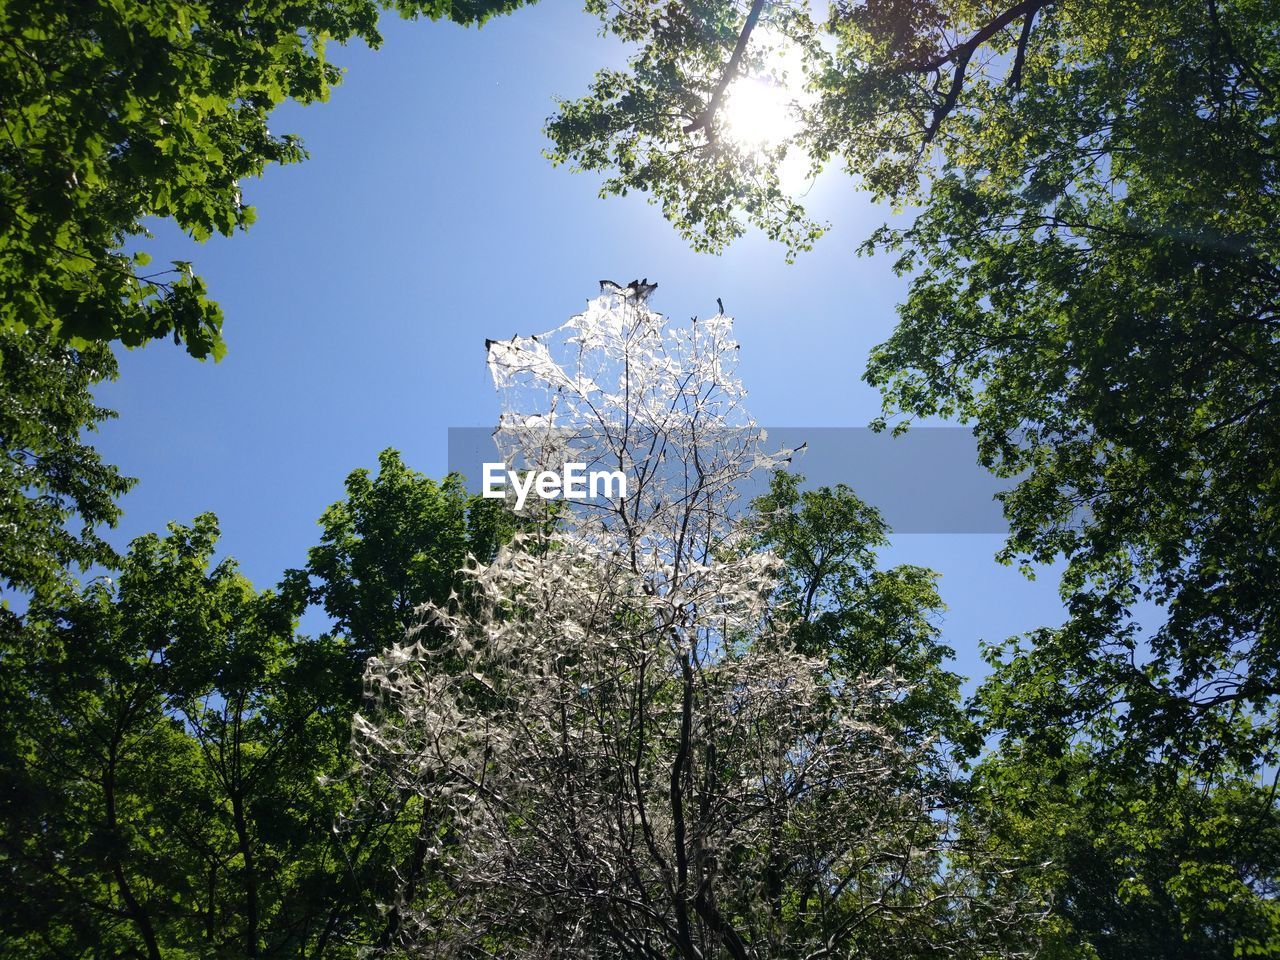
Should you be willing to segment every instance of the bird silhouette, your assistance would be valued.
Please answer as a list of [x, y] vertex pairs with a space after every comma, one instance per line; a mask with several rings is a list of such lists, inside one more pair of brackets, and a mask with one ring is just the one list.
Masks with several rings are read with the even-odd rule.
[[646, 277], [639, 281], [633, 280], [629, 286], [632, 290], [636, 299], [643, 301], [647, 299], [652, 292], [657, 288], [657, 282], [650, 284]]
[[612, 294], [639, 301], [644, 301], [657, 288], [657, 283], [649, 283], [647, 277], [642, 279], [634, 279], [625, 286], [619, 284], [611, 280], [599, 280], [601, 294]]
[[723, 304], [721, 298], [717, 297], [716, 300], [718, 307], [719, 313], [722, 314], [724, 313], [724, 309]]

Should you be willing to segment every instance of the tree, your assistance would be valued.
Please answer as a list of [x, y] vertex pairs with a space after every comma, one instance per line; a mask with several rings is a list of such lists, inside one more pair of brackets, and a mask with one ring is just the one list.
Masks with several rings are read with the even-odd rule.
[[[813, 235], [778, 188], [775, 160], [783, 149], [804, 150], [817, 165], [839, 158], [875, 196], [920, 207], [909, 227], [877, 230], [865, 249], [894, 251], [897, 270], [913, 278], [896, 333], [872, 355], [866, 378], [885, 391], [886, 420], [947, 415], [974, 426], [985, 466], [1018, 481], [1004, 502], [1013, 528], [1005, 559], [1067, 560], [1063, 589], [1073, 611], [1068, 630], [1043, 635], [1050, 658], [1071, 662], [1078, 675], [1112, 687], [1131, 705], [1135, 750], [1149, 749], [1168, 729], [1187, 733], [1190, 754], [1206, 749], [1194, 732], [1222, 730], [1236, 710], [1256, 717], [1264, 743], [1275, 744], [1274, 710], [1280, 691], [1273, 584], [1280, 570], [1277, 498], [1278, 259], [1274, 130], [1279, 92], [1275, 5], [1246, 2], [1012, 2], [995, 5], [897, 0], [831, 4], [824, 24], [814, 23], [803, 4], [717, 1], [677, 7], [639, 1], [598, 7], [610, 31], [640, 46], [627, 71], [602, 71], [588, 97], [564, 105], [549, 127], [557, 159], [609, 173], [604, 192], [647, 189], [697, 245], [719, 246], [753, 222], [798, 249]], [[725, 94], [742, 74], [771, 70], [768, 47], [791, 43], [807, 63], [800, 132], [765, 154], [732, 142], [724, 117]], [[1163, 626], [1141, 636], [1130, 614], [1144, 600], [1168, 612]], [[1235, 747], [1243, 763], [1267, 756], [1247, 737]]]
[[351, 719], [361, 699], [362, 644], [381, 649], [376, 627], [401, 631], [408, 620], [385, 622], [386, 584], [410, 571], [410, 602], [449, 597], [470, 544], [487, 558], [501, 534], [502, 504], [474, 502], [455, 477], [438, 484], [406, 469], [395, 451], [385, 451], [378, 478], [358, 470], [348, 479], [352, 497], [326, 510], [327, 541], [316, 552], [352, 561], [340, 571], [325, 567], [316, 597], [341, 596], [338, 630], [313, 638], [297, 633], [297, 619], [311, 597], [304, 573], [289, 575], [279, 591], [256, 592], [230, 559], [215, 561], [218, 530], [213, 516], [136, 540], [110, 571], [81, 587], [64, 578], [35, 593], [25, 614], [0, 621], [0, 705], [6, 732], [0, 752], [0, 861], [8, 896], [0, 915], [0, 957], [107, 954], [124, 956], [353, 957], [389, 938], [395, 923], [377, 907], [394, 900], [396, 872], [420, 860], [421, 812], [391, 791], [362, 795], [365, 811], [376, 801], [380, 815], [345, 820], [354, 802], [350, 747]]
[[306, 155], [296, 136], [271, 134], [266, 121], [273, 108], [286, 101], [309, 103], [325, 99], [341, 73], [326, 57], [329, 41], [380, 43], [376, 22], [381, 9], [474, 25], [520, 6], [525, 0], [342, 0], [272, 1], [249, 8], [240, 3], [179, 0], [140, 4], [19, 0], [0, 8], [0, 84], [6, 91], [5, 121], [0, 139], [0, 194], [6, 214], [0, 228], [0, 328], [34, 330], [72, 343], [119, 341], [131, 347], [170, 334], [195, 357], [222, 355], [222, 313], [188, 261], [149, 270], [150, 257], [135, 248], [148, 233], [144, 218], [168, 219], [199, 240], [245, 228], [254, 220], [254, 210], [242, 202], [241, 183], [273, 163], [294, 163]]
[[471, 566], [472, 604], [429, 607], [437, 631], [414, 635], [370, 662], [368, 679], [381, 711], [357, 718], [357, 739], [368, 776], [391, 779], [436, 813], [430, 897], [405, 906], [404, 948], [415, 955], [533, 957], [829, 957], [853, 954], [1008, 956], [1033, 939], [1036, 916], [1020, 898], [991, 902], [973, 881], [983, 846], [955, 844], [955, 818], [935, 788], [945, 765], [929, 735], [907, 736], [887, 717], [906, 687], [887, 664], [842, 674], [829, 656], [798, 651], [773, 607], [778, 556], [750, 546], [750, 528], [735, 505], [735, 486], [751, 469], [779, 464], [743, 411], [728, 318], [719, 315], [673, 330], [634, 293], [618, 288], [553, 333], [489, 342], [490, 369], [509, 402], [497, 435], [507, 464], [545, 471], [578, 461], [621, 470], [630, 482], [622, 498], [569, 503], [558, 526], [521, 536], [489, 563]]
[[115, 414], [94, 402], [91, 387], [116, 376], [116, 362], [108, 349], [98, 344], [77, 349], [52, 341], [44, 332], [34, 331], [26, 335], [0, 329], [0, 513], [0, 586], [19, 593], [53, 589], [70, 575], [113, 562], [116, 556], [94, 527], [114, 524], [120, 513], [115, 501], [134, 483], [106, 464], [81, 436]]
[[625, 69], [600, 69], [587, 97], [559, 103], [559, 111], [547, 124], [552, 162], [587, 171], [608, 173], [600, 193], [620, 196], [632, 191], [649, 192], [665, 215], [697, 250], [716, 251], [739, 236], [750, 223], [786, 245], [790, 254], [809, 248], [824, 230], [806, 217], [802, 205], [784, 192], [776, 170], [792, 145], [785, 139], [773, 145], [745, 144], [723, 134], [725, 95], [738, 75], [764, 75], [783, 83], [796, 83], [800, 78], [781, 76], [770, 61], [781, 37], [792, 38], [813, 56], [818, 54], [814, 24], [804, 4], [752, 2], [747, 10], [733, 0], [681, 4], [636, 0], [615, 4], [589, 0], [586, 7], [603, 18], [605, 30], [628, 44], [640, 45]]
[[891, 670], [906, 686], [905, 696], [888, 710], [901, 735], [921, 739], [942, 734], [955, 746], [977, 752], [972, 730], [961, 709], [959, 699], [961, 677], [945, 668], [955, 651], [939, 642], [940, 630], [937, 621], [944, 608], [936, 588], [937, 573], [908, 564], [885, 570], [876, 569], [876, 550], [888, 544], [888, 528], [877, 510], [863, 502], [845, 484], [802, 491], [803, 475], [780, 470], [771, 477], [770, 490], [751, 504], [760, 518], [754, 546], [772, 550], [780, 560], [774, 614], [785, 623], [791, 644], [805, 655], [825, 657], [841, 677], [875, 677]]
[[425, 603], [444, 604], [459, 584], [457, 574], [471, 555], [487, 562], [513, 531], [513, 518], [502, 503], [468, 495], [463, 478], [455, 473], [438, 482], [408, 468], [397, 451], [388, 448], [379, 455], [379, 472], [374, 478], [366, 468], [353, 471], [345, 480], [346, 498], [328, 507], [318, 522], [323, 530], [320, 544], [310, 549], [306, 569], [287, 572], [284, 582], [314, 603], [320, 604], [346, 642], [358, 664], [402, 639], [406, 631], [418, 622], [418, 611]]
[[[320, 519], [321, 543], [309, 551], [307, 567], [285, 572], [283, 592], [323, 608], [347, 655], [346, 718], [350, 721], [367, 659], [393, 647], [410, 632], [431, 634], [433, 628], [421, 620], [424, 605], [443, 604], [469, 588], [460, 571], [474, 558], [487, 563], [519, 525], [504, 503], [467, 494], [462, 476], [452, 473], [439, 482], [408, 468], [395, 449], [381, 451], [377, 476], [361, 468], [346, 477], [346, 498], [329, 506]], [[430, 838], [439, 825], [434, 810], [390, 781], [365, 778], [362, 809], [354, 814], [349, 803], [339, 824], [348, 862], [361, 865], [346, 895], [368, 901], [371, 891], [380, 891], [385, 913], [370, 924], [368, 939], [375, 948], [384, 949], [398, 937], [402, 920], [400, 901], [415, 901], [429, 858]], [[332, 772], [344, 778], [344, 790], [354, 790], [346, 769]], [[371, 855], [369, 838], [379, 838], [382, 844]], [[377, 704], [365, 702], [365, 711], [376, 714]], [[398, 889], [386, 886], [397, 879], [403, 881]]]
[[[1270, 956], [1280, 941], [1280, 917], [1275, 898], [1280, 878], [1280, 826], [1274, 772], [1267, 783], [1221, 754], [1211, 766], [1186, 761], [1178, 737], [1171, 732], [1161, 753], [1142, 759], [1125, 745], [1131, 725], [1125, 706], [1111, 701], [1107, 691], [1053, 681], [1043, 666], [1028, 667], [1021, 647], [989, 650], [994, 673], [980, 687], [975, 705], [989, 732], [1001, 731], [1000, 748], [985, 756], [974, 772], [971, 794], [1007, 856], [1044, 866], [1013, 881], [1016, 895], [1025, 895], [1027, 881], [1052, 904], [1053, 922], [1047, 940], [1047, 956], [1109, 960], [1138, 956], [1154, 958]], [[1062, 717], [1091, 710], [1090, 721], [1082, 730], [1062, 722]], [[993, 895], [998, 897], [1009, 878], [997, 878]]]
[[293, 632], [297, 609], [276, 594], [255, 592], [230, 561], [211, 563], [218, 531], [213, 516], [203, 515], [190, 527], [172, 526], [166, 538], [150, 535], [134, 541], [115, 581], [99, 578], [77, 593], [39, 597], [7, 640], [3, 654], [6, 736], [3, 845], [7, 895], [3, 923], [6, 956], [67, 956], [89, 951], [149, 957], [216, 955], [255, 957], [278, 951], [329, 956], [328, 941], [342, 945], [367, 906], [353, 898], [332, 826], [348, 798], [316, 777], [341, 771], [353, 705], [343, 644], [331, 638], [309, 639]]

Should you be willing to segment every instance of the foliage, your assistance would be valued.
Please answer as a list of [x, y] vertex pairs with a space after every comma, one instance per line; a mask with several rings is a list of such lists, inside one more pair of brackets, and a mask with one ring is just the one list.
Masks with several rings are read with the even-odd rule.
[[[1132, 745], [1153, 740], [1148, 718], [1131, 706], [1124, 688], [1108, 684], [1102, 670], [1080, 675], [1051, 660], [1053, 639], [1040, 635], [1029, 644], [1010, 642], [986, 650], [992, 669], [973, 701], [975, 717], [1001, 740], [975, 770], [971, 794], [1007, 855], [1043, 865], [1034, 875], [1034, 886], [1053, 902], [1056, 933], [1050, 937], [1050, 957], [1090, 958], [1271, 956], [1280, 940], [1275, 897], [1280, 878], [1280, 837], [1274, 776], [1268, 787], [1250, 766], [1240, 766], [1224, 746], [1254, 736], [1253, 720], [1241, 710], [1228, 717], [1206, 716], [1203, 730], [1162, 729], [1160, 747], [1144, 757]], [[1195, 748], [1207, 742], [1218, 746], [1206, 756]]]
[[[867, 378], [886, 393], [885, 421], [944, 415], [974, 426], [985, 465], [1010, 479], [1008, 561], [1065, 559], [1070, 622], [998, 649], [974, 710], [998, 739], [965, 789], [950, 762], [977, 748], [930, 617], [939, 602], [927, 571], [873, 567], [884, 527], [848, 490], [800, 491], [798, 478], [779, 474], [753, 522], [735, 512], [733, 481], [750, 469], [778, 465], [755, 444], [730, 369], [727, 318], [666, 332], [635, 290], [599, 300], [569, 326], [585, 356], [625, 363], [626, 382], [556, 360], [538, 337], [491, 344], [491, 364], [502, 388], [533, 387], [542, 407], [509, 407], [504, 439], [535, 462], [560, 447], [553, 427], [588, 423], [640, 486], [625, 502], [531, 525], [513, 549], [496, 550], [516, 524], [383, 454], [379, 477], [354, 473], [305, 569], [289, 573], [279, 594], [257, 592], [214, 553], [213, 519], [137, 541], [121, 562], [97, 535], [129, 483], [78, 438], [104, 417], [89, 388], [115, 371], [105, 341], [134, 345], [171, 334], [195, 356], [220, 356], [222, 316], [190, 264], [147, 272], [145, 217], [167, 218], [198, 239], [247, 227], [242, 180], [303, 156], [301, 144], [266, 127], [276, 104], [322, 100], [340, 75], [325, 57], [327, 40], [378, 42], [374, 0], [259, 4], [16, 1], [0, 6], [0, 81], [7, 94], [0, 150], [0, 373], [3, 377], [0, 578], [34, 597], [27, 615], [1, 618], [3, 955], [345, 956], [362, 947], [516, 956], [1003, 955], [1034, 948], [1056, 957], [1265, 955], [1277, 949], [1275, 791], [1254, 778], [1277, 763], [1277, 451], [1276, 7], [1256, 0], [969, 3], [952, 0], [833, 2], [819, 21], [802, 2], [588, 3], [636, 54], [549, 122], [553, 160], [606, 174], [603, 193], [648, 192], [695, 247], [716, 250], [754, 224], [796, 253], [820, 234], [777, 176], [785, 153], [844, 164], [876, 197], [919, 208], [909, 227], [877, 231], [865, 249], [891, 251], [911, 284], [896, 333], [873, 354]], [[735, 141], [723, 111], [740, 77], [770, 71], [782, 45], [805, 61], [799, 132], [768, 147]], [[475, 23], [522, 0], [404, 2], [399, 12]], [[359, 663], [371, 653], [372, 700], [360, 716], [361, 781], [345, 779]], [[336, 621], [335, 636], [300, 637], [294, 619], [313, 600]], [[71, 588], [69, 571], [118, 563], [120, 578]], [[1133, 617], [1142, 600], [1164, 620], [1144, 634]], [[330, 829], [360, 787], [361, 815]]]
[[[1273, 11], [1249, 3], [1218, 8], [1212, 4], [1046, 11], [1027, 51], [1023, 91], [976, 118], [956, 118], [956, 134], [967, 151], [935, 181], [929, 205], [910, 230], [888, 242], [909, 247], [903, 267], [920, 266], [897, 332], [874, 356], [868, 377], [887, 388], [888, 403], [910, 415], [951, 414], [975, 424], [985, 462], [1004, 476], [1030, 471], [1005, 501], [1013, 532], [1005, 555], [1069, 559], [1063, 586], [1073, 613], [1068, 630], [1044, 635], [1043, 657], [1127, 700], [1134, 748], [1155, 748], [1174, 730], [1189, 750], [1223, 743], [1247, 766], [1274, 737], [1276, 621], [1271, 587], [1277, 571], [1276, 447], [1276, 254], [1269, 127], [1275, 114], [1274, 73]], [[1139, 598], [1159, 605], [1169, 616], [1156, 632], [1141, 636], [1127, 617]], [[1222, 738], [1248, 713], [1258, 721], [1251, 736]]]
[[843, 484], [802, 491], [803, 475], [778, 470], [771, 479], [770, 490], [751, 504], [760, 517], [755, 546], [772, 550], [780, 560], [775, 616], [785, 623], [790, 643], [803, 654], [827, 658], [839, 676], [857, 678], [892, 673], [906, 685], [905, 695], [888, 710], [899, 736], [919, 741], [943, 734], [956, 746], [976, 753], [977, 743], [959, 704], [960, 677], [944, 667], [955, 651], [940, 642], [938, 620], [944, 608], [936, 588], [937, 573], [908, 564], [885, 570], [877, 569], [875, 551], [888, 544], [888, 530], [881, 516]]
[[379, 471], [375, 478], [365, 468], [352, 472], [345, 481], [346, 497], [325, 510], [319, 522], [323, 531], [320, 544], [309, 551], [307, 568], [286, 573], [286, 583], [313, 603], [320, 604], [359, 662], [401, 640], [408, 629], [418, 622], [417, 610], [426, 603], [444, 604], [458, 585], [457, 574], [471, 554], [486, 561], [513, 532], [513, 518], [501, 502], [468, 496], [462, 476], [451, 474], [440, 483], [406, 467], [397, 451], [388, 448], [379, 455]]
[[[1044, 951], [1047, 957], [1114, 960], [1137, 956], [1155, 958], [1271, 956], [1280, 942], [1280, 916], [1274, 900], [1280, 877], [1280, 825], [1274, 803], [1274, 786], [1260, 786], [1253, 777], [1226, 769], [1204, 778], [1173, 764], [1100, 763], [1098, 752], [1079, 744], [1057, 752], [1039, 743], [1006, 744], [976, 770], [973, 793], [984, 811], [984, 824], [998, 836], [1007, 856], [1043, 865], [1041, 869], [1025, 873], [1012, 888], [1024, 896], [1027, 881], [1052, 904], [1053, 921]], [[994, 895], [1004, 896], [1002, 877]]]
[[[65, 583], [38, 593], [23, 617], [8, 617], [0, 637], [0, 694], [6, 732], [0, 752], [0, 863], [8, 894], [0, 918], [0, 956], [132, 955], [150, 957], [352, 956], [390, 936], [393, 924], [377, 907], [393, 899], [396, 871], [414, 860], [419, 811], [394, 796], [363, 797], [381, 804], [382, 814], [337, 830], [354, 799], [349, 773], [351, 719], [360, 700], [361, 644], [378, 642], [374, 635], [348, 630], [357, 618], [315, 639], [297, 633], [297, 618], [309, 599], [294, 575], [278, 593], [254, 591], [231, 560], [215, 561], [217, 521], [205, 514], [192, 525], [135, 540], [114, 578], [100, 577], [78, 590]], [[451, 590], [472, 530], [478, 546], [500, 536], [495, 503], [474, 512], [456, 477], [437, 485], [406, 469], [396, 452], [386, 450], [378, 478], [357, 470], [350, 479], [351, 498], [325, 512], [327, 530], [335, 517], [359, 515], [358, 533], [389, 534], [365, 554], [349, 527], [362, 578], [341, 594], [351, 610], [381, 611], [386, 595], [380, 586], [407, 569], [436, 571], [408, 588], [414, 604]]]
[[[362, 468], [351, 472], [345, 482], [346, 497], [327, 508], [320, 518], [321, 542], [309, 551], [307, 567], [286, 572], [281, 590], [308, 603], [320, 604], [345, 646], [350, 684], [358, 682], [367, 659], [401, 643], [408, 632], [432, 631], [422, 620], [421, 609], [428, 604], [444, 604], [469, 589], [459, 572], [473, 558], [488, 562], [520, 525], [503, 502], [467, 495], [463, 478], [452, 473], [439, 482], [406, 467], [398, 451], [387, 449], [380, 454], [377, 476]], [[435, 812], [391, 781], [364, 778], [361, 811], [343, 810], [343, 819], [334, 824], [357, 857], [372, 837], [382, 836], [395, 847], [372, 859], [365, 883], [382, 893], [381, 914], [369, 940], [377, 949], [389, 948], [400, 934], [403, 901], [414, 901], [429, 860], [430, 837], [439, 825]], [[376, 715], [377, 703], [365, 703], [365, 709]]]
[[44, 598], [34, 604], [5, 649], [6, 716], [12, 733], [6, 750], [4, 848], [7, 879], [6, 948], [12, 956], [100, 951], [147, 956], [258, 955], [267, 949], [297, 949], [321, 936], [326, 902], [315, 898], [332, 882], [335, 865], [326, 824], [336, 815], [333, 795], [317, 787], [316, 773], [333, 767], [346, 744], [349, 709], [343, 711], [341, 644], [294, 636], [292, 611], [271, 593], [256, 594], [230, 561], [211, 564], [218, 528], [207, 514], [189, 528], [172, 526], [168, 537], [145, 536], [134, 542], [115, 583], [101, 578], [55, 605]]
[[[505, 462], [548, 471], [569, 458], [618, 467], [630, 479], [626, 497], [569, 504], [558, 527], [525, 536], [468, 572], [475, 603], [430, 607], [437, 631], [415, 635], [370, 662], [368, 680], [382, 710], [356, 719], [365, 775], [416, 794], [438, 815], [431, 843], [433, 897], [405, 900], [404, 950], [418, 956], [733, 958], [867, 955], [1015, 955], [1033, 940], [1036, 916], [1023, 898], [985, 899], [975, 871], [990, 864], [980, 844], [954, 845], [954, 815], [936, 788], [946, 765], [930, 740], [903, 738], [890, 713], [906, 688], [888, 665], [840, 674], [827, 653], [802, 654], [770, 611], [779, 592], [776, 555], [749, 547], [750, 528], [735, 505], [735, 485], [754, 468], [778, 465], [743, 410], [728, 319], [721, 315], [670, 330], [635, 290], [613, 289], [555, 332], [489, 343], [490, 369], [509, 400], [498, 435]], [[853, 557], [869, 548], [856, 524], [843, 539]]]
[[[806, 218], [802, 206], [784, 192], [776, 168], [792, 145], [785, 141], [768, 147], [742, 144], [722, 134], [719, 111], [727, 85], [738, 75], [766, 71], [771, 48], [760, 40], [770, 29], [809, 48], [815, 28], [808, 11], [799, 5], [754, 0], [747, 12], [733, 0], [704, 0], [680, 4], [642, 0], [613, 3], [589, 0], [586, 8], [603, 18], [606, 31], [628, 44], [640, 44], [625, 70], [603, 69], [598, 72], [589, 95], [576, 101], [563, 100], [546, 128], [553, 145], [547, 155], [557, 164], [566, 163], [579, 170], [607, 173], [601, 195], [645, 191], [696, 250], [715, 251], [742, 234], [751, 223], [795, 252], [809, 248], [823, 228]], [[756, 43], [739, 43], [739, 37], [755, 33]]]
[[222, 313], [188, 261], [148, 270], [149, 256], [136, 247], [148, 233], [145, 218], [168, 219], [198, 240], [246, 228], [255, 216], [243, 201], [240, 184], [272, 163], [294, 163], [306, 154], [296, 136], [272, 134], [267, 123], [271, 110], [287, 100], [305, 104], [325, 99], [341, 73], [326, 57], [329, 41], [380, 43], [377, 22], [380, 9], [471, 25], [520, 6], [525, 0], [274, 0], [249, 6], [218, 0], [152, 0], [145, 2], [15, 0], [0, 7], [0, 87], [6, 91], [5, 120], [0, 141], [0, 290], [0, 329], [35, 330], [77, 344], [118, 340], [131, 347], [170, 334], [196, 358], [223, 354]]
[[[1280, 87], [1276, 5], [1252, 2], [1026, 2], [994, 4], [904, 0], [831, 3], [824, 23], [814, 23], [803, 4], [715, 1], [679, 7], [634, 0], [598, 8], [609, 30], [639, 45], [627, 72], [602, 71], [590, 96], [564, 106], [549, 128], [559, 158], [611, 173], [604, 191], [651, 190], [680, 229], [715, 247], [736, 236], [744, 218], [778, 235], [796, 227], [795, 212], [760, 187], [773, 182], [750, 165], [726, 163], [720, 90], [763, 66], [766, 46], [785, 36], [805, 56], [808, 103], [790, 145], [820, 164], [839, 159], [877, 196], [920, 206], [909, 227], [878, 230], [865, 247], [897, 252], [896, 269], [912, 278], [897, 330], [872, 356], [866, 377], [885, 392], [886, 419], [946, 416], [974, 425], [985, 466], [1018, 482], [1004, 503], [1013, 528], [1005, 559], [1067, 560], [1062, 586], [1073, 616], [1067, 630], [1042, 634], [1041, 659], [1067, 665], [1082, 685], [1104, 685], [1128, 702], [1132, 749], [1155, 750], [1170, 730], [1187, 733], [1187, 750], [1229, 748], [1247, 767], [1275, 740], [1274, 713], [1279, 687], [1274, 583], [1280, 570], [1276, 377], [1278, 369], [1275, 121]], [[1140, 636], [1131, 614], [1141, 601], [1168, 614], [1158, 630]], [[1245, 714], [1257, 721], [1248, 737], [1215, 740]]]
[[53, 342], [38, 330], [25, 335], [0, 329], [0, 585], [10, 590], [25, 592], [53, 589], [75, 571], [113, 562], [115, 555], [94, 529], [98, 525], [113, 525], [120, 514], [116, 502], [134, 483], [108, 464], [80, 436], [115, 414], [95, 404], [90, 388], [115, 376], [116, 364], [109, 350], [99, 344], [77, 349]]

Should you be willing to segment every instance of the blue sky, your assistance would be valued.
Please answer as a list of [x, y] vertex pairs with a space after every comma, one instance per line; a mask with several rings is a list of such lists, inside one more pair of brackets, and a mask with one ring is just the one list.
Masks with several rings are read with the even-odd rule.
[[[167, 340], [121, 355], [121, 379], [98, 393], [121, 417], [104, 428], [95, 443], [108, 459], [142, 481], [124, 501], [125, 517], [111, 539], [122, 546], [133, 537], [211, 509], [221, 520], [224, 547], [260, 587], [274, 584], [284, 569], [301, 565], [318, 536], [317, 519], [353, 468], [375, 466], [379, 449], [397, 447], [412, 467], [437, 476], [446, 470], [447, 429], [493, 423], [498, 407], [484, 364], [484, 340], [549, 329], [580, 309], [600, 278], [648, 277], [661, 285], [650, 304], [676, 319], [714, 312], [716, 296], [736, 318], [743, 378], [756, 420], [770, 426], [863, 426], [879, 411], [878, 395], [860, 380], [869, 349], [890, 334], [903, 287], [886, 258], [856, 258], [854, 249], [889, 212], [873, 206], [840, 174], [825, 177], [809, 192], [808, 205], [833, 227], [815, 250], [788, 266], [781, 247], [751, 235], [720, 256], [694, 254], [644, 198], [599, 200], [595, 178], [554, 168], [542, 157], [544, 124], [557, 98], [584, 93], [595, 68], [621, 60], [616, 44], [597, 35], [597, 21], [567, 5], [546, 2], [478, 30], [384, 18], [384, 48], [334, 48], [330, 56], [348, 71], [329, 103], [279, 111], [272, 131], [300, 133], [313, 157], [244, 186], [259, 220], [247, 233], [197, 246], [165, 228], [149, 248], [157, 260], [192, 259], [225, 309], [229, 356], [219, 364], [195, 362]], [[918, 563], [939, 570], [948, 611], [943, 628], [963, 673], [980, 673], [976, 645], [1063, 619], [1053, 576], [1032, 581], [995, 563], [998, 535], [899, 536], [884, 561]]]

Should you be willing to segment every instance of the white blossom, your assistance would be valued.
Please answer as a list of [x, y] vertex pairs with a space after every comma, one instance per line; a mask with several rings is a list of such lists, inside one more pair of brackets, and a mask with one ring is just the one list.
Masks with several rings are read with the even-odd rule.
[[[770, 610], [777, 559], [749, 547], [736, 491], [752, 472], [785, 462], [787, 452], [771, 453], [744, 409], [730, 318], [720, 315], [673, 329], [641, 300], [612, 293], [592, 300], [585, 311], [551, 333], [489, 342], [489, 367], [506, 406], [496, 438], [509, 462], [545, 469], [575, 443], [633, 479], [630, 495], [619, 503], [573, 505], [545, 526], [520, 535], [491, 562], [467, 568], [467, 597], [422, 613], [449, 642], [427, 646], [418, 632], [368, 664], [369, 710], [357, 718], [355, 738], [365, 773], [417, 798], [432, 815], [433, 894], [402, 902], [404, 949], [421, 957], [813, 958], [851, 956], [856, 944], [875, 943], [878, 956], [937, 940], [953, 955], [982, 936], [968, 920], [971, 888], [952, 846], [956, 827], [919, 774], [928, 746], [899, 744], [880, 720], [903, 687], [892, 674], [834, 681], [828, 661], [794, 652]], [[989, 925], [1011, 922], [1013, 905], [990, 911]]]

